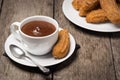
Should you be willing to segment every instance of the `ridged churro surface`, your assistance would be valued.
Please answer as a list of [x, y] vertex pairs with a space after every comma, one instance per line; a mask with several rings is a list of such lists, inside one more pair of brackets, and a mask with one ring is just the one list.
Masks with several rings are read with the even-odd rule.
[[100, 0], [100, 3], [102, 8], [105, 12], [107, 17], [112, 23], [116, 24], [120, 24], [120, 8], [119, 8], [117, 3], [116, 0]]
[[53, 48], [52, 54], [54, 58], [59, 59], [64, 58], [68, 53], [70, 45], [69, 34], [67, 30], [61, 30], [59, 33], [58, 37], [58, 41]]
[[96, 9], [98, 10], [94, 10], [89, 13], [86, 17], [86, 21], [89, 23], [99, 23], [108, 21], [108, 18], [107, 18], [103, 9]]

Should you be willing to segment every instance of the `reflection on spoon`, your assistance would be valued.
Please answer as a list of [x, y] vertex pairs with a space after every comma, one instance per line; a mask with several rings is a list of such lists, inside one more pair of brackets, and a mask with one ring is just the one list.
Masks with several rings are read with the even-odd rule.
[[27, 58], [31, 60], [34, 64], [38, 66], [40, 70], [47, 74], [48, 73], [50, 73], [50, 70], [47, 68], [38, 64], [37, 63], [37, 62], [33, 60], [33, 59], [28, 56], [26, 56], [26, 51], [22, 50], [22, 49], [15, 45], [10, 45], [10, 49], [12, 54], [13, 54], [13, 56], [20, 59], [25, 58]]

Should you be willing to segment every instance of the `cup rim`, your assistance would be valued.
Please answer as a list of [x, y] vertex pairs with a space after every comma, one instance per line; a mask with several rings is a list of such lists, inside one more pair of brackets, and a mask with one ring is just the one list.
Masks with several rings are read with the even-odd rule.
[[[29, 17], [28, 17], [24, 19], [20, 22], [20, 25], [19, 30], [21, 34], [27, 37], [36, 39], [45, 38], [49, 37], [57, 33], [59, 29], [59, 27], [58, 22], [54, 19], [48, 16], [31, 16]], [[26, 21], [32, 19], [33, 18], [44, 18], [49, 19], [53, 21], [55, 21], [53, 22], [57, 25], [56, 26], [53, 24], [55, 27], [56, 28], [54, 32], [48, 35], [44, 36], [37, 37], [31, 36], [26, 34], [21, 31], [21, 25]], [[46, 22], [48, 22], [47, 20]], [[52, 24], [52, 23], [51, 22], [51, 24]]]

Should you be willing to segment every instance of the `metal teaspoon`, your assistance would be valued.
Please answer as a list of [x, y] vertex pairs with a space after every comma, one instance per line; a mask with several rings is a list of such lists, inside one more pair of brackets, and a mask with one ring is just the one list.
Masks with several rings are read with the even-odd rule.
[[21, 59], [26, 57], [27, 58], [31, 60], [34, 64], [38, 66], [41, 71], [44, 71], [42, 72], [47, 74], [50, 73], [50, 70], [47, 68], [36, 63], [36, 61], [35, 61], [31, 58], [28, 56], [27, 57], [25, 53], [27, 53], [19, 47], [15, 45], [10, 45], [10, 49], [14, 57], [15, 56], [17, 58]]

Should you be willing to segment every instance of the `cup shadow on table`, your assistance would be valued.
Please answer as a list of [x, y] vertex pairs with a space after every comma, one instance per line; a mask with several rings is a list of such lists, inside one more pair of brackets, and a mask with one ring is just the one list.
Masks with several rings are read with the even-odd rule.
[[49, 68], [51, 72], [48, 74], [43, 73], [41, 70], [40, 71], [38, 67], [33, 67], [22, 65], [14, 61], [7, 56], [5, 52], [3, 55], [4, 56], [5, 56], [9, 58], [12, 64], [21, 69], [25, 71], [27, 71], [33, 73], [38, 73], [42, 75], [48, 75], [53, 74], [53, 73], [62, 69], [68, 66], [73, 62], [74, 62], [77, 57], [77, 51], [80, 47], [80, 45], [76, 44], [76, 47], [72, 55], [66, 60], [61, 63], [51, 66], [47, 67], [48, 68]]

